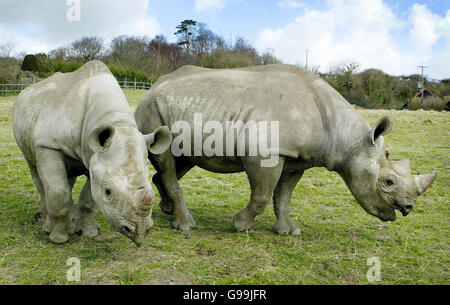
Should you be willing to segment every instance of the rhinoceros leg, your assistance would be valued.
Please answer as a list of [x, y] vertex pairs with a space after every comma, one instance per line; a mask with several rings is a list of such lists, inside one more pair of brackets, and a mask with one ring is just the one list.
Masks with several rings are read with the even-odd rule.
[[302, 176], [304, 171], [298, 171], [294, 172], [283, 172], [278, 183], [273, 196], [274, 211], [277, 219], [272, 229], [276, 233], [285, 235], [286, 234], [296, 235], [300, 234], [300, 229], [289, 219], [290, 211], [290, 204], [293, 192], [298, 182]]
[[44, 186], [43, 186], [38, 173], [36, 166], [29, 161], [27, 159], [27, 163], [30, 169], [31, 174], [33, 182], [40, 195], [39, 209], [36, 213], [34, 217], [35, 220], [39, 222], [43, 222], [46, 218], [47, 212], [45, 204], [45, 195]]
[[100, 228], [93, 215], [94, 207], [95, 204], [92, 198], [91, 191], [91, 186], [90, 179], [88, 178], [80, 194], [79, 199], [78, 208], [80, 216], [77, 222], [76, 229], [77, 233], [81, 231], [82, 235], [92, 238], [97, 237], [100, 231]]
[[185, 231], [189, 230], [195, 226], [195, 222], [187, 208], [182, 190], [178, 183], [177, 171], [175, 158], [169, 150], [164, 153], [159, 155], [151, 155], [150, 160], [157, 171], [156, 184], [162, 198], [166, 198], [167, 205], [163, 207], [170, 211], [172, 205], [175, 218], [172, 223], [172, 227]]
[[[169, 199], [166, 191], [162, 182], [160, 173], [156, 173], [152, 178], [154, 184], [156, 185], [161, 198], [161, 200], [159, 204], [160, 208], [165, 214], [172, 215], [174, 207], [172, 202]], [[176, 158], [176, 168], [177, 180], [179, 180], [189, 171], [195, 165], [187, 160], [180, 158]]]
[[278, 163], [275, 167], [261, 167], [260, 163], [260, 159], [253, 157], [248, 157], [243, 160], [246, 172], [249, 180], [251, 190], [250, 203], [233, 217], [233, 223], [237, 231], [249, 231], [253, 230], [253, 222], [255, 217], [263, 212], [268, 203], [269, 203], [275, 188], [280, 178], [283, 169], [284, 159], [280, 159]]
[[71, 213], [73, 204], [71, 190], [74, 179], [69, 180], [67, 176], [64, 160], [62, 153], [52, 149], [38, 147], [36, 151], [36, 161], [38, 173], [41, 181], [44, 188], [47, 214], [44, 225], [44, 229], [49, 235], [50, 240], [55, 243], [65, 243], [69, 238], [69, 234], [74, 233], [75, 227], [71, 217]]

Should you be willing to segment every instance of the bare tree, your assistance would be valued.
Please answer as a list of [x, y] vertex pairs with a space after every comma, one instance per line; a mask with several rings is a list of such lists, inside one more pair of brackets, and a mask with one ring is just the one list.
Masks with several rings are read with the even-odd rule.
[[71, 56], [84, 61], [88, 61], [92, 60], [97, 59], [101, 56], [104, 49], [103, 39], [96, 37], [84, 37], [78, 40], [77, 40], [71, 44]]
[[216, 44], [219, 37], [215, 33], [208, 29], [205, 23], [199, 23], [195, 35], [192, 40], [192, 50], [195, 54], [200, 55], [200, 54], [209, 53], [213, 52], [216, 48]]
[[58, 48], [53, 50], [48, 53], [48, 57], [53, 60], [56, 61], [63, 61], [67, 60], [69, 53], [68, 49], [65, 47], [60, 47]]
[[145, 71], [150, 75], [157, 77], [164, 74], [168, 73], [186, 64], [188, 55], [184, 52], [182, 47], [180, 45], [172, 43], [168, 43], [165, 38], [161, 35], [157, 35], [149, 44], [149, 49], [147, 54], [145, 58]]
[[144, 55], [145, 56], [148, 51], [149, 39], [144, 36], [131, 36], [124, 35], [113, 38], [111, 42], [110, 47], [110, 57], [112, 62], [127, 68], [140, 69], [142, 68]]
[[273, 49], [269, 48], [261, 55], [261, 60], [263, 65], [273, 64], [280, 63], [282, 62], [274, 56], [273, 53]]
[[247, 41], [243, 38], [242, 37], [238, 37], [235, 42], [235, 44], [232, 51], [235, 53], [247, 54], [251, 56], [257, 57], [258, 55], [258, 53], [256, 49]]
[[11, 53], [14, 48], [13, 44], [10, 43], [0, 44], [0, 58], [8, 58], [10, 57]]

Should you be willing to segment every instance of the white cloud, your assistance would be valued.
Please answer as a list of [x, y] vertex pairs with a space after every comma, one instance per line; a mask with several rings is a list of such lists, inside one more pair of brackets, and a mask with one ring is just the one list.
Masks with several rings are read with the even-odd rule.
[[411, 42], [415, 47], [418, 51], [425, 52], [430, 51], [432, 47], [437, 41], [440, 37], [440, 33], [439, 24], [441, 20], [440, 16], [431, 12], [426, 5], [414, 4], [411, 10], [412, 11], [409, 18], [409, 22], [412, 24], [412, 28], [410, 29], [409, 34]]
[[[431, 50], [441, 37], [445, 37], [442, 29], [447, 29], [444, 52], [441, 56], [450, 58], [449, 48], [450, 37], [450, 9], [445, 18], [430, 12], [426, 6], [415, 5], [410, 11], [410, 16], [405, 20], [395, 14], [391, 8], [382, 0], [328, 0], [324, 10], [308, 10], [292, 22], [281, 28], [274, 29], [268, 28], [260, 32], [256, 42], [257, 48], [261, 51], [272, 47], [276, 56], [281, 57], [284, 62], [303, 65], [305, 61], [305, 49], [310, 50], [309, 59], [310, 65], [320, 66], [320, 70], [325, 72], [332, 66], [339, 63], [352, 61], [358, 63], [362, 69], [371, 68], [377, 68], [392, 74], [408, 74], [417, 72], [417, 65], [431, 63], [436, 57]], [[446, 60], [442, 58], [444, 66], [428, 70], [433, 78], [442, 78], [450, 76], [448, 64], [444, 69]], [[399, 33], [409, 33], [410, 39], [399, 39]], [[418, 39], [421, 43], [417, 43], [417, 38], [426, 36], [425, 41]]]
[[99, 36], [108, 40], [114, 36], [123, 34], [146, 35], [151, 37], [159, 33], [161, 29], [156, 18], [147, 13], [148, 0], [111, 0], [107, 1], [99, 0], [81, 0], [81, 22], [69, 22], [66, 18], [67, 10], [71, 7], [63, 0], [31, 1], [27, 0], [1, 0], [0, 5], [0, 36], [3, 42], [12, 42], [15, 46], [15, 51], [40, 52], [69, 43], [83, 36]]
[[211, 12], [219, 11], [225, 7], [227, 0], [195, 0], [195, 10], [200, 12], [207, 11], [213, 11]]
[[277, 3], [280, 8], [289, 9], [294, 9], [301, 8], [306, 6], [306, 3], [297, 1], [295, 0], [284, 0]]

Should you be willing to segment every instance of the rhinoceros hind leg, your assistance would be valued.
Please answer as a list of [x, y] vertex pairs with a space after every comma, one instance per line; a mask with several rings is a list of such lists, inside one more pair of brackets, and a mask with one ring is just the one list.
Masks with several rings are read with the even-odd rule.
[[76, 223], [76, 232], [80, 232], [84, 236], [91, 238], [98, 236], [100, 232], [100, 227], [96, 221], [93, 214], [95, 204], [92, 198], [91, 191], [91, 186], [90, 179], [88, 178], [80, 194], [79, 199], [78, 208], [80, 216]]
[[260, 159], [254, 157], [250, 157], [243, 160], [250, 185], [251, 190], [250, 203], [233, 217], [233, 224], [237, 231], [246, 232], [253, 230], [253, 222], [255, 217], [263, 212], [268, 203], [269, 203], [275, 188], [280, 178], [283, 168], [284, 160], [280, 159], [277, 165], [273, 167], [261, 167]]
[[196, 226], [196, 224], [189, 212], [187, 208], [182, 190], [178, 183], [178, 179], [182, 177], [191, 167], [186, 166], [183, 171], [181, 166], [179, 171], [177, 169], [175, 157], [171, 154], [170, 149], [164, 153], [159, 155], [150, 155], [150, 160], [157, 172], [153, 180], [155, 183], [162, 199], [160, 205], [163, 210], [168, 213], [173, 212], [175, 218], [172, 224], [173, 227], [180, 230], [187, 231]]
[[71, 191], [74, 182], [74, 178], [69, 181], [67, 174], [62, 153], [52, 149], [38, 147], [36, 151], [36, 159], [38, 173], [44, 187], [46, 208], [47, 213], [43, 229], [49, 234], [50, 240], [55, 243], [63, 243], [69, 240], [69, 234], [73, 234], [75, 231], [72, 196]]
[[273, 231], [279, 234], [286, 235], [300, 235], [300, 229], [289, 219], [290, 211], [290, 204], [293, 192], [298, 182], [303, 175], [303, 171], [297, 171], [295, 172], [283, 172], [283, 173], [274, 192], [273, 201], [274, 207], [274, 211], [277, 218], [275, 223], [272, 228]]
[[35, 213], [34, 218], [36, 222], [44, 222], [46, 218], [47, 213], [45, 201], [45, 195], [44, 186], [43, 186], [37, 170], [36, 166], [29, 161], [27, 159], [27, 163], [30, 169], [31, 174], [33, 182], [40, 195], [39, 210]]

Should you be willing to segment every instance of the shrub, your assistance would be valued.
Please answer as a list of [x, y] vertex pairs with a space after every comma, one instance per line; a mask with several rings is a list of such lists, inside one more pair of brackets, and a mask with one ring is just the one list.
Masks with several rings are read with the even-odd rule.
[[25, 71], [30, 71], [34, 72], [47, 73], [52, 72], [53, 68], [52, 61], [48, 58], [46, 54], [40, 53], [35, 55], [31, 54], [25, 56], [22, 65], [22, 70]]
[[111, 72], [118, 81], [123, 81], [125, 80], [132, 81], [136, 80], [138, 82], [151, 82], [152, 80], [145, 72], [138, 70], [130, 69], [126, 69], [119, 67], [115, 65], [110, 65], [109, 68]]
[[68, 62], [60, 61], [58, 61], [55, 63], [53, 68], [55, 72], [64, 72], [62, 73], [72, 72], [76, 70], [81, 67], [83, 63], [79, 61], [75, 60], [72, 60]]
[[445, 100], [439, 97], [433, 96], [427, 98], [425, 98], [424, 101], [423, 109], [428, 110], [433, 110], [440, 111], [444, 110], [445, 106]]
[[408, 104], [408, 109], [411, 110], [417, 110], [422, 108], [421, 99], [420, 97], [413, 97]]
[[39, 67], [38, 58], [35, 56], [37, 55], [29, 54], [24, 57], [24, 58], [21, 69], [24, 71], [32, 71], [36, 72], [39, 71]]
[[18, 80], [18, 76], [20, 73], [20, 65], [18, 61], [16, 59], [12, 58], [0, 58], [0, 84], [11, 83], [16, 83]]
[[421, 101], [421, 97], [416, 97], [412, 98], [410, 102], [408, 104], [408, 109], [411, 110], [419, 110], [417, 109], [432, 110], [441, 111], [445, 109], [446, 104], [444, 99], [435, 96], [431, 96], [424, 99], [423, 107]]
[[216, 51], [211, 54], [201, 54], [198, 64], [200, 66], [208, 68], [217, 68], [221, 69], [226, 68], [233, 68], [246, 67], [260, 65], [261, 61], [258, 57], [248, 53], [231, 52], [221, 51]]

